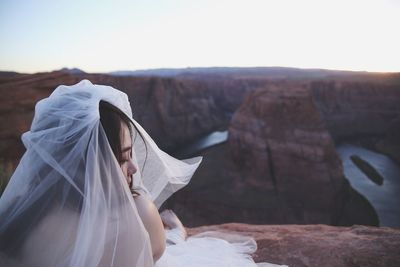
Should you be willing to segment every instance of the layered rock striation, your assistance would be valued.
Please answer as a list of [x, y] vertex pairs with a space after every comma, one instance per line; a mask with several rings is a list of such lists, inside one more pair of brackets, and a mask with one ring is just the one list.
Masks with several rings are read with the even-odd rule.
[[229, 142], [203, 151], [204, 161], [189, 186], [176, 194], [169, 204], [182, 213], [183, 221], [189, 225], [196, 225], [227, 222], [280, 223], [377, 224], [376, 214], [361, 196], [354, 192], [343, 177], [341, 163], [335, 152], [334, 141], [353, 136], [366, 135], [376, 135], [385, 136], [377, 147], [396, 158], [398, 154], [399, 104], [399, 86], [389, 82], [381, 83], [369, 83], [339, 80], [311, 82], [289, 82], [282, 80], [265, 80], [261, 76], [219, 77], [194, 77], [182, 76], [174, 78], [146, 77], [129, 77], [59, 71], [29, 75], [15, 73], [0, 75], [0, 91], [2, 95], [0, 109], [0, 161], [11, 162], [14, 167], [24, 150], [20, 138], [21, 134], [29, 129], [36, 101], [47, 96], [60, 84], [71, 85], [83, 79], [90, 79], [93, 83], [110, 85], [123, 90], [130, 96], [134, 116], [162, 148], [171, 151], [209, 132], [229, 127]]
[[232, 100], [242, 96], [248, 85], [239, 83], [237, 87], [230, 91], [231, 97], [227, 97], [225, 101], [218, 103], [229, 91], [217, 87], [189, 80], [180, 81], [172, 78], [146, 77], [122, 77], [100, 74], [74, 73], [62, 71], [48, 73], [28, 74], [6, 73], [0, 76], [0, 93], [2, 94], [0, 110], [0, 160], [12, 169], [22, 155], [24, 148], [20, 139], [22, 133], [28, 131], [34, 114], [34, 107], [37, 101], [48, 96], [59, 84], [72, 85], [83, 79], [87, 79], [96, 84], [111, 85], [124, 91], [129, 95], [135, 119], [142, 125], [162, 148], [171, 151], [184, 144], [207, 133], [226, 126], [229, 120], [229, 116], [240, 102]]
[[324, 223], [338, 225], [365, 224], [378, 226], [379, 222], [375, 211], [364, 197], [352, 189], [344, 177], [341, 162], [336, 153], [334, 142], [351, 137], [376, 135], [386, 136], [377, 147], [394, 158], [398, 150], [398, 120], [394, 119], [398, 114], [399, 86], [387, 84], [372, 84], [338, 81], [333, 82], [327, 81], [308, 83], [269, 81], [249, 92], [233, 116], [229, 129], [229, 142], [203, 151], [204, 161], [189, 186], [177, 194], [170, 202], [171, 207], [180, 211], [185, 222], [192, 226], [210, 223], [237, 222], [266, 223]]
[[394, 124], [399, 124], [400, 114], [400, 107], [399, 103], [400, 97], [400, 86], [397, 84], [388, 84], [357, 82], [323, 81], [310, 83], [310, 88], [312, 94], [329, 132], [335, 140], [345, 139], [349, 137], [358, 137], [374, 135], [385, 135]]
[[389, 156], [393, 159], [399, 164], [400, 164], [400, 117], [394, 120], [393, 120], [388, 130], [383, 137], [376, 144], [376, 149], [380, 152], [385, 154]]
[[333, 141], [315, 104], [308, 86], [300, 84], [288, 84], [283, 86], [271, 86], [255, 92], [250, 93], [233, 117], [229, 130], [229, 145], [232, 157], [240, 177], [236, 181], [239, 185], [243, 184], [244, 190], [249, 190], [248, 186], [262, 188], [265, 194], [274, 196], [276, 200], [276, 214], [270, 215], [276, 217], [277, 222], [285, 223], [322, 223], [333, 224], [337, 223], [338, 211], [342, 205], [342, 195], [344, 180], [341, 162], [336, 153]]
[[25, 150], [20, 138], [23, 133], [29, 130], [33, 117], [35, 103], [48, 96], [55, 88], [58, 84], [73, 84], [77, 79], [69, 75], [59, 72], [54, 73], [46, 73], [27, 75], [20, 74], [6, 75], [1, 77], [0, 82], [0, 93], [2, 96], [0, 102], [0, 163], [5, 165], [7, 171], [12, 171]]

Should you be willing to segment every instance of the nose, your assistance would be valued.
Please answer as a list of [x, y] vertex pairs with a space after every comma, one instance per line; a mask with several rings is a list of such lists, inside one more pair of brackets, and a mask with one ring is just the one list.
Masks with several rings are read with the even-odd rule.
[[128, 170], [128, 176], [131, 176], [137, 172], [137, 168], [134, 163], [133, 160], [131, 160], [129, 161]]

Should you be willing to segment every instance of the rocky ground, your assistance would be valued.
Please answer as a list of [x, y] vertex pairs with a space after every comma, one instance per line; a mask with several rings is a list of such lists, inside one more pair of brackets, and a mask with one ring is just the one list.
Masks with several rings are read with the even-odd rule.
[[188, 229], [190, 235], [206, 231], [219, 231], [251, 236], [257, 241], [258, 249], [253, 256], [256, 262], [268, 262], [278, 264], [285, 264], [291, 267], [376, 267], [382, 266], [389, 267], [395, 267], [400, 266], [400, 228], [380, 228], [356, 225], [351, 227], [336, 227], [324, 225], [264, 225], [232, 224], [226, 224], [200, 227]]

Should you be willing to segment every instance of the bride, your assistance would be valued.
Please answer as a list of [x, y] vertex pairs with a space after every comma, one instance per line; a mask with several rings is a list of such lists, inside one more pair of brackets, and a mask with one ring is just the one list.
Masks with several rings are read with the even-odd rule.
[[185, 228], [173, 212], [168, 210], [159, 214], [158, 209], [167, 198], [188, 183], [201, 161], [201, 157], [180, 161], [161, 151], [147, 133], [132, 117], [131, 107], [126, 94], [109, 86], [95, 85], [86, 80], [72, 86], [60, 86], [48, 97], [37, 103], [31, 129], [22, 136], [26, 151], [0, 200], [0, 266], [123, 266], [140, 267], [155, 266], [160, 267], [177, 266], [277, 266], [269, 263], [255, 264], [250, 255], [256, 250], [256, 243], [252, 238], [209, 232], [187, 238]]

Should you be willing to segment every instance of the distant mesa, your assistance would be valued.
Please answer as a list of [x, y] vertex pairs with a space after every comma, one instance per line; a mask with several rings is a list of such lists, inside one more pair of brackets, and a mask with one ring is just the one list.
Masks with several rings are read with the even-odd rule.
[[357, 74], [366, 74], [366, 72], [340, 71], [338, 70], [312, 69], [304, 69], [288, 67], [190, 67], [186, 68], [163, 68], [155, 69], [133, 70], [135, 71], [125, 70], [109, 72], [111, 75], [118, 76], [148, 76], [171, 77], [181, 76], [202, 75], [234, 76], [235, 75], [257, 77], [261, 76], [271, 78], [325, 78], [333, 75], [346, 76]]
[[0, 77], [8, 77], [17, 76], [18, 74], [18, 72], [10, 71], [0, 71]]
[[108, 74], [114, 76], [127, 76], [148, 77], [152, 76], [165, 77], [203, 77], [208, 76], [224, 78], [229, 77], [251, 78], [286, 79], [292, 80], [313, 79], [334, 79], [338, 78], [345, 79], [352, 79], [356, 78], [365, 80], [365, 78], [371, 81], [375, 81], [386, 76], [390, 76], [392, 80], [400, 81], [400, 73], [386, 73], [359, 71], [334, 70], [326, 69], [306, 69], [290, 67], [285, 67], [271, 66], [269, 67], [198, 67], [176, 68], [140, 69], [142, 70], [122, 70], [109, 72]]
[[82, 70], [78, 68], [63, 68], [58, 71], [71, 74], [85, 74], [87, 73]]
[[364, 160], [360, 157], [356, 155], [353, 155], [350, 157], [352, 161], [368, 178], [373, 182], [378, 185], [382, 185], [384, 180], [384, 179], [376, 170], [371, 164]]

